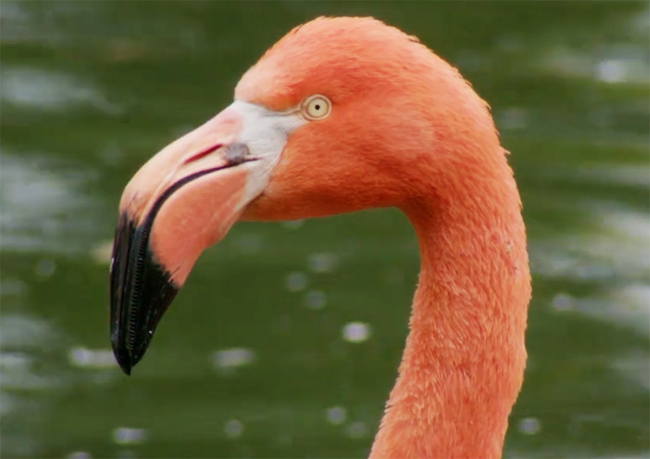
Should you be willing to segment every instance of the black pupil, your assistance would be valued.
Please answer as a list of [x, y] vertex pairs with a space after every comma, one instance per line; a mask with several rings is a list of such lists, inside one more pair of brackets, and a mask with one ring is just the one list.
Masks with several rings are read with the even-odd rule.
[[315, 107], [316, 110], [320, 110], [320, 105], [318, 104], [316, 104]]

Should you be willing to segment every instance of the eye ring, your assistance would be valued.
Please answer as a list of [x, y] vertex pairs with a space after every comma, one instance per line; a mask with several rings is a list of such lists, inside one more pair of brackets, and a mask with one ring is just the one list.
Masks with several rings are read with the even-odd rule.
[[305, 118], [309, 120], [320, 120], [325, 118], [331, 113], [331, 103], [328, 98], [322, 95], [313, 95], [305, 100], [302, 105], [302, 113]]

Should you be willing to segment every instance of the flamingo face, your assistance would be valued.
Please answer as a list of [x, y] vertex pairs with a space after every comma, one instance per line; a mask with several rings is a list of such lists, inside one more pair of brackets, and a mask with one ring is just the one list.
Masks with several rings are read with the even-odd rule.
[[116, 359], [127, 375], [145, 353], [157, 325], [203, 250], [220, 241], [237, 220], [278, 220], [316, 217], [379, 207], [398, 207], [408, 215], [418, 236], [422, 265], [409, 323], [410, 331], [396, 383], [370, 457], [500, 457], [509, 414], [521, 387], [526, 360], [525, 339], [527, 308], [531, 293], [525, 230], [517, 187], [487, 106], [455, 70], [411, 36], [371, 18], [319, 18], [293, 30], [271, 48], [242, 78], [235, 89], [235, 102], [202, 126], [160, 151], [134, 176], [122, 195], [111, 269], [111, 338]]
[[[388, 206], [407, 207], [421, 195], [430, 195], [430, 185], [462, 162], [445, 148], [437, 149], [440, 139], [450, 143], [449, 126], [458, 121], [453, 112], [479, 100], [454, 70], [411, 37], [372, 18], [320, 18], [292, 31], [273, 47], [242, 77], [235, 91], [235, 102], [207, 123], [163, 149], [140, 169], [123, 192], [111, 266], [111, 340], [118, 363], [127, 374], [144, 355], [159, 321], [204, 249], [220, 241], [237, 220], [293, 220]], [[485, 130], [494, 137], [494, 125], [485, 124]], [[470, 130], [481, 135], [481, 125]], [[424, 175], [426, 188], [421, 188]]]
[[299, 111], [277, 113], [251, 103], [236, 101], [210, 121], [165, 148], [142, 167], [126, 187], [120, 205], [120, 216], [116, 233], [111, 268], [111, 340], [118, 363], [127, 374], [143, 355], [150, 342], [158, 322], [186, 279], [196, 260], [204, 249], [220, 240], [240, 216], [246, 205], [263, 191], [291, 133], [307, 122]]

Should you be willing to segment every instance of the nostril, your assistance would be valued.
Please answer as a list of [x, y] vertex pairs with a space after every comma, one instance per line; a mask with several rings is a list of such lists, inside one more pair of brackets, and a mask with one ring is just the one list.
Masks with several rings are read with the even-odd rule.
[[225, 158], [229, 164], [239, 164], [245, 161], [249, 154], [250, 153], [248, 148], [245, 144], [239, 143], [235, 143], [227, 146], [225, 150]]
[[216, 151], [222, 147], [223, 147], [223, 144], [217, 144], [215, 145], [210, 147], [190, 157], [183, 162], [186, 164], [193, 162], [202, 158]]
[[245, 144], [239, 143], [234, 143], [226, 145], [222, 144], [217, 144], [199, 152], [191, 156], [184, 161], [184, 164], [194, 162], [210, 154], [223, 148], [224, 150], [222, 154], [228, 164], [239, 164], [245, 162], [251, 153]]

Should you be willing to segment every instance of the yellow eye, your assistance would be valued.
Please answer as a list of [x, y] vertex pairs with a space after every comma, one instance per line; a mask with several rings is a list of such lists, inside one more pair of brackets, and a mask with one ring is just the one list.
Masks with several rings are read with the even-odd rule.
[[328, 116], [331, 110], [331, 104], [329, 100], [324, 96], [320, 95], [314, 95], [305, 100], [303, 104], [302, 110], [303, 114], [307, 119], [312, 120], [318, 120], [323, 119]]

